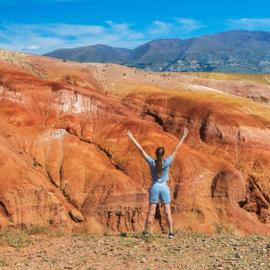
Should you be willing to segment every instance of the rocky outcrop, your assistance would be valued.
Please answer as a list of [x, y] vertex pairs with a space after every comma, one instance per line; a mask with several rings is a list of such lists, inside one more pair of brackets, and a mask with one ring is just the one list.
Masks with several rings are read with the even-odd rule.
[[[131, 129], [147, 152], [153, 156], [157, 146], [164, 145], [167, 155], [172, 151], [185, 126], [189, 127], [190, 133], [187, 140], [177, 155], [171, 169], [169, 183], [172, 195], [172, 205], [175, 227], [207, 232], [213, 232], [218, 224], [234, 228], [244, 233], [270, 234], [270, 213], [269, 208], [270, 184], [268, 174], [270, 149], [268, 140], [270, 115], [268, 106], [219, 91], [191, 90], [183, 86], [182, 90], [164, 88], [156, 83], [145, 83], [145, 79], [139, 80], [141, 73], [137, 74], [137, 84], [128, 84], [127, 77], [113, 85], [107, 81], [101, 81], [100, 66], [84, 65], [52, 60], [44, 57], [36, 57], [17, 54], [12, 56], [13, 61], [7, 61], [7, 53], [4, 58], [0, 58], [0, 142], [0, 227], [40, 225], [66, 229], [70, 231], [85, 230], [94, 233], [129, 231], [137, 231], [143, 228], [148, 205], [148, 188], [150, 184], [150, 174], [146, 163], [128, 139], [125, 132]], [[162, 206], [157, 213], [154, 229], [166, 229]]]

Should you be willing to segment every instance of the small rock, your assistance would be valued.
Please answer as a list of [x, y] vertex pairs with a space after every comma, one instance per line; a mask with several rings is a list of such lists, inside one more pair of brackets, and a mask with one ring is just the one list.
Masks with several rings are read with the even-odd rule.
[[146, 263], [147, 262], [146, 258], [142, 258], [141, 261], [141, 263]]
[[237, 254], [236, 252], [235, 257], [241, 259], [242, 257], [238, 252]]

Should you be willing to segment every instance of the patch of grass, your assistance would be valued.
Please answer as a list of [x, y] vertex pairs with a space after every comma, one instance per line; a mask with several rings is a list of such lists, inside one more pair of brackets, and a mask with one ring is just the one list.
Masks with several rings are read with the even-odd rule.
[[186, 238], [193, 237], [199, 238], [203, 238], [207, 237], [207, 234], [202, 232], [197, 232], [193, 231], [190, 229], [176, 229], [175, 231], [175, 235], [178, 236]]
[[27, 234], [31, 236], [32, 235], [44, 235], [55, 238], [62, 237], [66, 235], [65, 231], [64, 230], [60, 228], [61, 229], [53, 229], [47, 226], [40, 226], [36, 225], [34, 226], [26, 227], [22, 229], [21, 230], [25, 232]]
[[82, 231], [80, 232], [72, 233], [71, 236], [82, 240], [85, 241], [90, 241], [97, 240], [99, 237], [96, 235], [90, 234], [86, 231]]
[[236, 231], [234, 227], [232, 226], [227, 226], [223, 224], [215, 224], [216, 232], [217, 234], [222, 235], [232, 235], [236, 236]]
[[48, 235], [50, 233], [50, 229], [48, 227], [42, 226], [32, 226], [30, 227], [29, 227], [25, 229], [24, 229], [27, 234], [32, 235]]
[[224, 255], [228, 258], [235, 258], [240, 259], [241, 258], [241, 254], [240, 256], [238, 252], [228, 252], [228, 253]]
[[121, 237], [128, 237], [128, 234], [126, 232], [122, 232], [118, 235]]
[[129, 240], [130, 241], [125, 241], [124, 243], [124, 247], [125, 246], [128, 248], [132, 248], [136, 245], [135, 244], [134, 242]]
[[194, 232], [190, 229], [175, 229], [175, 231], [174, 231], [176, 235], [186, 236], [190, 237], [188, 236], [193, 236]]
[[147, 234], [149, 235], [145, 235], [141, 233], [135, 233], [133, 236], [133, 237], [138, 238], [143, 240], [147, 243], [150, 243], [155, 242], [160, 240], [161, 236], [159, 234], [151, 233]]
[[66, 234], [64, 230], [50, 230], [47, 235], [54, 238], [60, 238], [66, 236]]
[[0, 244], [5, 245], [7, 245], [13, 247], [17, 249], [27, 246], [31, 243], [30, 236], [24, 230], [14, 229], [5, 229], [1, 231], [0, 232]]
[[109, 236], [113, 236], [113, 235], [109, 229], [108, 229], [104, 232], [104, 236], [111, 237]]

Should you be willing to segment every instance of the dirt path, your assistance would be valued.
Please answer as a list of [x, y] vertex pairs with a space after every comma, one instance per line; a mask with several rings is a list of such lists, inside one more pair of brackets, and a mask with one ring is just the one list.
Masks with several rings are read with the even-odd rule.
[[92, 236], [86, 234], [68, 235], [53, 235], [44, 234], [32, 235], [24, 234], [23, 236], [19, 234], [9, 236], [5, 236], [5, 242], [2, 234], [2, 244], [0, 248], [0, 269], [11, 269], [43, 270], [52, 269], [56, 270], [61, 269], [92, 270], [97, 269], [134, 269], [151, 270], [186, 269], [193, 270], [216, 269], [220, 270], [224, 269], [235, 269], [247, 270], [251, 269], [266, 270], [270, 270], [270, 238], [257, 236], [243, 237], [239, 237], [226, 234], [220, 234], [212, 236], [197, 234], [185, 233], [181, 232], [173, 239], [168, 239], [166, 235], [152, 235], [146, 238], [138, 234], [123, 236], [106, 236], [102, 237]]

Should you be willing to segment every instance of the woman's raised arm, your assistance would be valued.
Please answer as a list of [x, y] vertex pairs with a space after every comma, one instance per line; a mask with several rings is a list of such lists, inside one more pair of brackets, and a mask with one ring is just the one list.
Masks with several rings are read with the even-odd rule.
[[174, 158], [177, 152], [183, 143], [188, 134], [188, 132], [189, 132], [187, 128], [186, 129], [185, 127], [184, 132], [182, 137], [176, 146], [175, 149], [171, 155], [173, 158]]
[[147, 158], [149, 155], [144, 151], [142, 147], [136, 140], [130, 130], [129, 129], [127, 133], [128, 135], [128, 136], [135, 145], [140, 152], [144, 157], [145, 158]]

